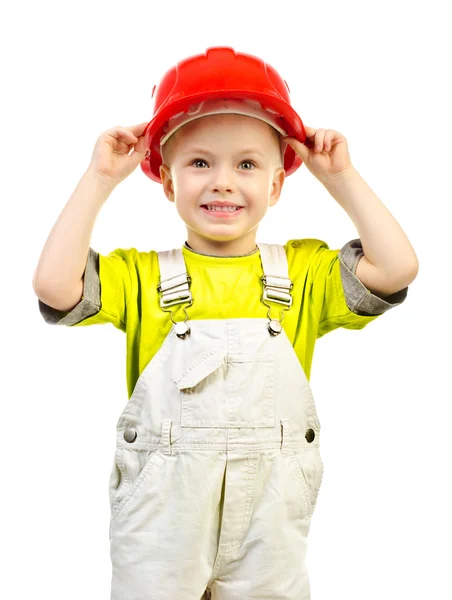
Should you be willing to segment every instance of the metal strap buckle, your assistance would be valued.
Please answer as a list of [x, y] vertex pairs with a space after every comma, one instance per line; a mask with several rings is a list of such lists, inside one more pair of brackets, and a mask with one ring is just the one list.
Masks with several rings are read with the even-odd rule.
[[[191, 282], [191, 277], [185, 273], [181, 273], [177, 275], [170, 278], [164, 279], [160, 279], [157, 289], [160, 293], [162, 290], [166, 291]], [[175, 280], [172, 285], [165, 283], [173, 280]]]
[[162, 308], [187, 302], [192, 303], [193, 299], [189, 286], [191, 282], [191, 278], [187, 273], [182, 273], [178, 275], [164, 280], [160, 280], [159, 284], [157, 288], [158, 292], [162, 294], [159, 300], [161, 309]]
[[292, 305], [293, 300], [290, 291], [293, 287], [293, 284], [289, 278], [279, 276], [269, 275], [267, 280], [267, 276], [263, 275], [261, 278], [264, 284], [263, 299], [275, 302], [286, 306], [290, 308]]
[[177, 304], [181, 304], [187, 302], [191, 303], [193, 299], [190, 291], [186, 292], [179, 292], [170, 296], [170, 297], [165, 298], [163, 295], [160, 299], [160, 307], [162, 308], [170, 306]]

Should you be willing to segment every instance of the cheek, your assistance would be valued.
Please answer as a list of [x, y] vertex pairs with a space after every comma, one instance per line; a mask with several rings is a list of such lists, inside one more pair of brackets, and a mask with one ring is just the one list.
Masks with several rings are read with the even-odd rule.
[[179, 174], [174, 177], [173, 182], [173, 187], [176, 194], [182, 194], [185, 196], [195, 193], [197, 189], [199, 189], [200, 185], [199, 181], [196, 180], [196, 178], [191, 177], [187, 174]]
[[260, 177], [258, 178], [253, 178], [253, 180], [250, 179], [247, 183], [243, 188], [244, 194], [249, 195], [254, 202], [258, 201], [260, 204], [265, 202], [263, 198], [269, 196], [271, 190], [271, 186], [269, 183], [268, 178], [264, 177]]

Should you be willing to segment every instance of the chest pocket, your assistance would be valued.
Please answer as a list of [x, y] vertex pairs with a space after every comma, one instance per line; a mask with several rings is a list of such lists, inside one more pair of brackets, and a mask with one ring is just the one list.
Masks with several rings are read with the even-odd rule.
[[181, 405], [181, 427], [221, 427], [228, 428], [251, 427], [275, 427], [275, 404], [274, 381], [275, 362], [273, 353], [227, 353], [225, 344], [219, 344], [194, 358], [178, 373], [173, 373], [173, 380], [178, 388]]

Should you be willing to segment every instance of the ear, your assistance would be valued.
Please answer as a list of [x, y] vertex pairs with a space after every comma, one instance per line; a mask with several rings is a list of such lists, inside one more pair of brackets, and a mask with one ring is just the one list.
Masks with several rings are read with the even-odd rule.
[[273, 180], [269, 206], [274, 206], [278, 202], [283, 186], [285, 179], [285, 171], [283, 167], [281, 167], [276, 170]]
[[164, 192], [169, 201], [174, 202], [174, 190], [172, 182], [171, 173], [170, 169], [168, 165], [162, 164], [159, 168], [159, 172], [162, 182]]

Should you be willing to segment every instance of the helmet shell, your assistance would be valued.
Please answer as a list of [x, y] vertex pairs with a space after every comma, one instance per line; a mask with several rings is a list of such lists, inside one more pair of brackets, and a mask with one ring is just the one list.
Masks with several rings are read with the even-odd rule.
[[[159, 168], [162, 163], [160, 151], [160, 142], [166, 133], [168, 120], [172, 117], [190, 111], [190, 106], [214, 98], [243, 98], [255, 100], [260, 103], [262, 109], [269, 111], [279, 119], [281, 129], [302, 142], [306, 140], [306, 132], [301, 119], [290, 104], [289, 87], [275, 69], [258, 57], [249, 54], [236, 52], [231, 46], [209, 47], [204, 53], [189, 57], [179, 62], [164, 74], [158, 86], [154, 86], [152, 94], [154, 101], [154, 113], [143, 134], [145, 137], [146, 157], [140, 164], [143, 171], [152, 180], [161, 183]], [[291, 147], [287, 144], [284, 155], [284, 167], [286, 176], [292, 174], [303, 162]]]

